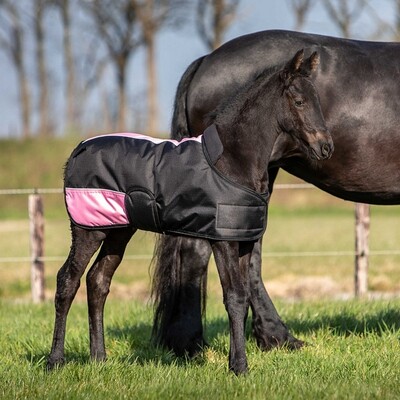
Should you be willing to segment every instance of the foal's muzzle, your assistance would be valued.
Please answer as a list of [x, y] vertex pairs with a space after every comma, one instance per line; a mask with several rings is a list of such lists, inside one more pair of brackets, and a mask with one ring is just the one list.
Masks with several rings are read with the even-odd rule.
[[319, 131], [316, 135], [316, 139], [314, 142], [310, 143], [311, 151], [312, 156], [318, 160], [330, 159], [334, 150], [334, 145], [331, 137], [328, 132], [320, 133]]

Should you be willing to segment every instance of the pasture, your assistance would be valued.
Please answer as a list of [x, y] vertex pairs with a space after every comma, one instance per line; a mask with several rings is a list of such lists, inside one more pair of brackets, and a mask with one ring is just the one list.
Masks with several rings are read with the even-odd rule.
[[263, 354], [252, 339], [248, 340], [247, 351], [251, 367], [249, 375], [239, 378], [228, 372], [226, 362], [229, 344], [226, 316], [222, 306], [212, 301], [208, 312], [207, 335], [211, 347], [194, 360], [177, 359], [169, 353], [153, 348], [149, 342], [151, 327], [151, 309], [137, 301], [111, 300], [106, 307], [106, 341], [109, 357], [105, 363], [89, 363], [86, 305], [82, 303], [73, 305], [68, 326], [67, 351], [68, 365], [49, 374], [45, 369], [46, 357], [49, 350], [53, 319], [53, 309], [50, 303], [38, 306], [5, 301], [0, 302], [1, 322], [0, 331], [1, 376], [0, 399], [30, 399], [205, 399], [388, 399], [398, 398], [400, 379], [399, 311], [400, 301], [348, 301], [277, 303], [283, 317], [289, 323], [297, 337], [307, 341], [310, 345], [298, 352], [278, 350]]
[[[30, 266], [28, 261], [15, 261], [14, 257], [29, 257], [29, 227], [26, 215], [26, 197], [1, 197], [0, 242], [0, 257], [11, 259], [0, 264], [0, 399], [44, 398], [49, 399], [166, 399], [195, 398], [230, 399], [234, 398], [269, 399], [394, 399], [399, 397], [400, 377], [400, 298], [400, 255], [374, 255], [374, 251], [400, 250], [400, 207], [372, 207], [370, 242], [371, 250], [369, 277], [369, 288], [375, 300], [353, 300], [353, 255], [347, 255], [354, 250], [354, 225], [353, 204], [337, 200], [316, 190], [286, 191], [274, 192], [270, 208], [268, 233], [264, 244], [263, 271], [267, 287], [282, 317], [296, 336], [310, 344], [299, 352], [280, 350], [264, 353], [259, 350], [250, 335], [251, 327], [247, 326], [250, 375], [238, 378], [227, 372], [229, 337], [227, 317], [221, 299], [221, 291], [214, 263], [210, 264], [206, 334], [210, 347], [194, 360], [177, 359], [170, 353], [153, 347], [149, 341], [152, 321], [152, 308], [149, 300], [150, 274], [149, 266], [153, 252], [154, 234], [141, 232], [135, 235], [127, 250], [127, 255], [114, 277], [105, 313], [105, 330], [108, 359], [105, 363], [89, 363], [87, 311], [84, 280], [72, 307], [67, 326], [66, 351], [67, 363], [65, 367], [51, 373], [45, 371], [46, 357], [50, 349], [54, 317], [53, 300], [56, 274], [70, 246], [69, 227], [60, 195], [49, 195], [44, 197], [46, 221], [45, 255], [55, 260], [46, 262], [46, 303], [39, 305], [30, 304]], [[62, 165], [70, 150], [62, 141], [50, 144], [56, 150], [42, 154], [34, 149], [36, 143], [5, 143], [5, 154], [20, 154], [28, 162], [22, 163], [20, 157], [0, 158], [0, 164], [17, 172], [11, 176], [1, 175], [1, 187], [60, 187]], [[42, 172], [30, 182], [31, 172], [37, 166]], [[280, 176], [280, 182], [292, 182], [288, 176]], [[29, 153], [41, 155], [33, 160], [25, 156]], [[324, 256], [320, 252], [329, 252], [334, 255]]]
[[[210, 346], [204, 353], [193, 360], [178, 359], [168, 352], [153, 347], [150, 342], [152, 311], [149, 295], [150, 279], [149, 264], [152, 257], [154, 234], [140, 232], [129, 245], [126, 258], [115, 274], [105, 312], [106, 344], [109, 359], [104, 363], [89, 363], [87, 314], [84, 281], [72, 306], [67, 327], [66, 356], [68, 362], [64, 368], [48, 374], [45, 369], [46, 359], [50, 348], [54, 317], [52, 299], [55, 286], [55, 277], [61, 261], [46, 262], [47, 301], [40, 306], [29, 303], [29, 263], [0, 263], [0, 270], [0, 376], [1, 382], [0, 399], [40, 398], [53, 399], [106, 399], [134, 398], [143, 399], [216, 398], [291, 399], [314, 398], [325, 399], [398, 398], [400, 358], [400, 299], [344, 300], [352, 297], [353, 279], [353, 256], [286, 256], [264, 257], [264, 279], [281, 315], [297, 336], [310, 344], [298, 353], [279, 349], [265, 354], [259, 350], [251, 337], [249, 324], [247, 350], [251, 370], [248, 376], [237, 378], [227, 371], [229, 336], [227, 318], [221, 299], [221, 291], [214, 263], [210, 267], [206, 333]], [[353, 212], [351, 204], [342, 203], [337, 207], [331, 205], [311, 208], [302, 206], [303, 194], [299, 193], [297, 206], [294, 210], [289, 207], [271, 207], [268, 236], [263, 249], [264, 255], [291, 252], [351, 251], [353, 244]], [[397, 249], [400, 232], [398, 207], [372, 209], [371, 250]], [[370, 289], [382, 297], [398, 292], [400, 281], [400, 256], [381, 255], [370, 258]], [[28, 225], [26, 220], [0, 221], [0, 251], [3, 257], [29, 256]], [[46, 220], [46, 257], [66, 255], [69, 247], [69, 228], [66, 219], [51, 219]]]

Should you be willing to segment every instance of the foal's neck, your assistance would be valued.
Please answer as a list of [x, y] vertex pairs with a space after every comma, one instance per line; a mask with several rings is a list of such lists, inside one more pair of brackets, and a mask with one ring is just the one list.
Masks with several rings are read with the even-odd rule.
[[280, 132], [279, 125], [277, 121], [277, 105], [276, 101], [266, 101], [265, 96], [261, 96], [264, 97], [256, 102], [251, 108], [246, 110], [237, 110], [237, 117], [234, 118], [234, 123], [225, 123], [217, 119], [216, 123], [220, 138], [224, 148], [223, 154], [215, 166], [233, 180], [239, 183], [259, 192], [265, 192], [268, 188], [268, 165], [274, 144]]

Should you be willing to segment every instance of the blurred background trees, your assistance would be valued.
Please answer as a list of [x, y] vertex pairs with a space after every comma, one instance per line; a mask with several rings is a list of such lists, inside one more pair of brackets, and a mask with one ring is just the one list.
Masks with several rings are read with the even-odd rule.
[[[18, 90], [18, 115], [19, 137], [44, 136], [88, 130], [139, 130], [157, 135], [160, 130], [157, 61], [157, 39], [161, 32], [175, 30], [184, 33], [188, 24], [194, 25], [198, 40], [204, 44], [204, 54], [218, 47], [227, 39], [227, 33], [234, 24], [240, 23], [246, 12], [245, 2], [237, 0], [0, 0], [0, 52], [7, 60], [7, 66], [0, 69], [4, 75], [4, 68], [12, 68]], [[337, 35], [348, 37], [354, 35], [354, 23], [362, 17], [367, 17], [370, 36], [365, 39], [384, 39], [398, 40], [400, 35], [400, 0], [382, 0], [392, 4], [394, 15], [393, 21], [382, 20], [376, 8], [379, 2], [366, 0], [285, 0], [293, 22], [293, 30], [303, 30], [313, 9], [318, 6], [325, 11], [325, 15], [336, 28]], [[128, 79], [140, 79], [144, 81], [146, 89], [139, 107], [132, 106], [132, 89], [128, 83]], [[146, 76], [136, 76], [131, 64], [139, 52], [143, 52]]]

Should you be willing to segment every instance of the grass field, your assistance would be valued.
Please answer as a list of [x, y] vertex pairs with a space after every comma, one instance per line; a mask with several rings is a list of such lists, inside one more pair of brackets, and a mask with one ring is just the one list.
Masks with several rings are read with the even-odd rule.
[[[139, 232], [127, 247], [126, 258], [114, 276], [105, 316], [106, 342], [109, 358], [107, 363], [89, 363], [88, 336], [85, 285], [81, 286], [69, 317], [66, 348], [67, 363], [65, 367], [51, 373], [45, 372], [45, 360], [50, 348], [54, 317], [53, 300], [56, 274], [70, 247], [69, 227], [60, 194], [44, 196], [46, 221], [45, 256], [54, 259], [46, 262], [46, 303], [34, 306], [30, 301], [30, 263], [18, 257], [29, 259], [29, 226], [27, 218], [27, 199], [23, 196], [0, 196], [0, 399], [233, 399], [400, 399], [400, 256], [387, 254], [370, 256], [369, 287], [376, 300], [352, 300], [354, 280], [353, 255], [322, 255], [321, 252], [351, 252], [354, 248], [354, 224], [353, 205], [333, 198], [316, 190], [299, 191], [276, 191], [272, 198], [267, 232], [263, 247], [263, 279], [280, 313], [295, 335], [310, 344], [299, 352], [280, 350], [264, 353], [258, 349], [248, 329], [249, 376], [236, 378], [226, 370], [229, 341], [227, 317], [222, 304], [220, 286], [214, 263], [210, 263], [206, 333], [210, 346], [202, 355], [193, 360], [176, 359], [172, 354], [153, 347], [149, 341], [152, 321], [152, 310], [149, 300], [150, 274], [149, 265], [153, 254], [154, 234]], [[61, 187], [62, 164], [78, 139], [18, 142], [5, 140], [1, 145], [0, 164], [0, 188]], [[370, 242], [371, 252], [400, 250], [400, 207], [372, 207]], [[293, 178], [283, 175], [280, 182], [294, 182]]]
[[66, 355], [68, 363], [62, 368], [47, 374], [45, 367], [52, 332], [53, 308], [50, 303], [38, 306], [11, 303], [7, 301], [0, 302], [1, 323], [0, 328], [0, 396], [1, 400], [33, 399], [225, 399], [398, 399], [400, 383], [400, 344], [400, 301], [362, 301], [277, 303], [282, 315], [297, 336], [307, 341], [309, 345], [300, 351], [275, 350], [267, 353], [260, 352], [251, 336], [248, 341], [247, 350], [251, 372], [245, 377], [237, 377], [227, 371], [227, 360], [229, 340], [225, 314], [221, 304], [210, 304], [207, 323], [207, 336], [210, 346], [202, 355], [193, 360], [177, 359], [169, 353], [154, 348], [149, 341], [151, 326], [151, 310], [141, 303], [112, 300], [106, 305], [106, 343], [109, 359], [104, 363], [89, 363], [88, 350], [87, 315], [84, 303], [73, 304], [68, 325]]
[[[248, 330], [249, 376], [236, 378], [226, 370], [229, 341], [227, 318], [221, 300], [221, 292], [214, 264], [210, 266], [206, 332], [210, 347], [195, 360], [176, 359], [173, 355], [152, 346], [150, 342], [152, 311], [148, 296], [150, 283], [149, 265], [153, 250], [154, 234], [142, 232], [136, 235], [128, 247], [127, 256], [114, 278], [105, 314], [106, 342], [109, 358], [107, 363], [89, 363], [87, 314], [85, 300], [85, 284], [81, 288], [71, 311], [68, 326], [66, 352], [68, 363], [64, 368], [50, 373], [45, 372], [45, 359], [50, 348], [54, 314], [52, 302], [57, 271], [62, 261], [46, 263], [47, 302], [42, 305], [30, 305], [29, 262], [0, 263], [0, 399], [202, 399], [206, 397], [216, 399], [398, 399], [400, 383], [400, 299], [384, 300], [337, 300], [351, 298], [353, 287], [353, 256], [273, 257], [269, 255], [284, 252], [353, 250], [353, 209], [328, 209], [311, 212], [306, 210], [271, 211], [267, 236], [263, 249], [264, 280], [282, 316], [295, 335], [311, 344], [299, 352], [280, 350], [264, 353], [258, 349]], [[399, 293], [399, 256], [371, 256], [370, 275], [370, 289], [381, 296]], [[399, 217], [397, 208], [373, 209], [371, 249], [388, 250], [397, 249], [400, 232], [400, 224], [395, 222]], [[0, 221], [0, 251], [3, 257], [29, 256], [28, 222], [24, 220]], [[49, 218], [46, 222], [46, 255], [53, 257], [67, 254], [69, 246], [69, 228], [66, 220]]]

